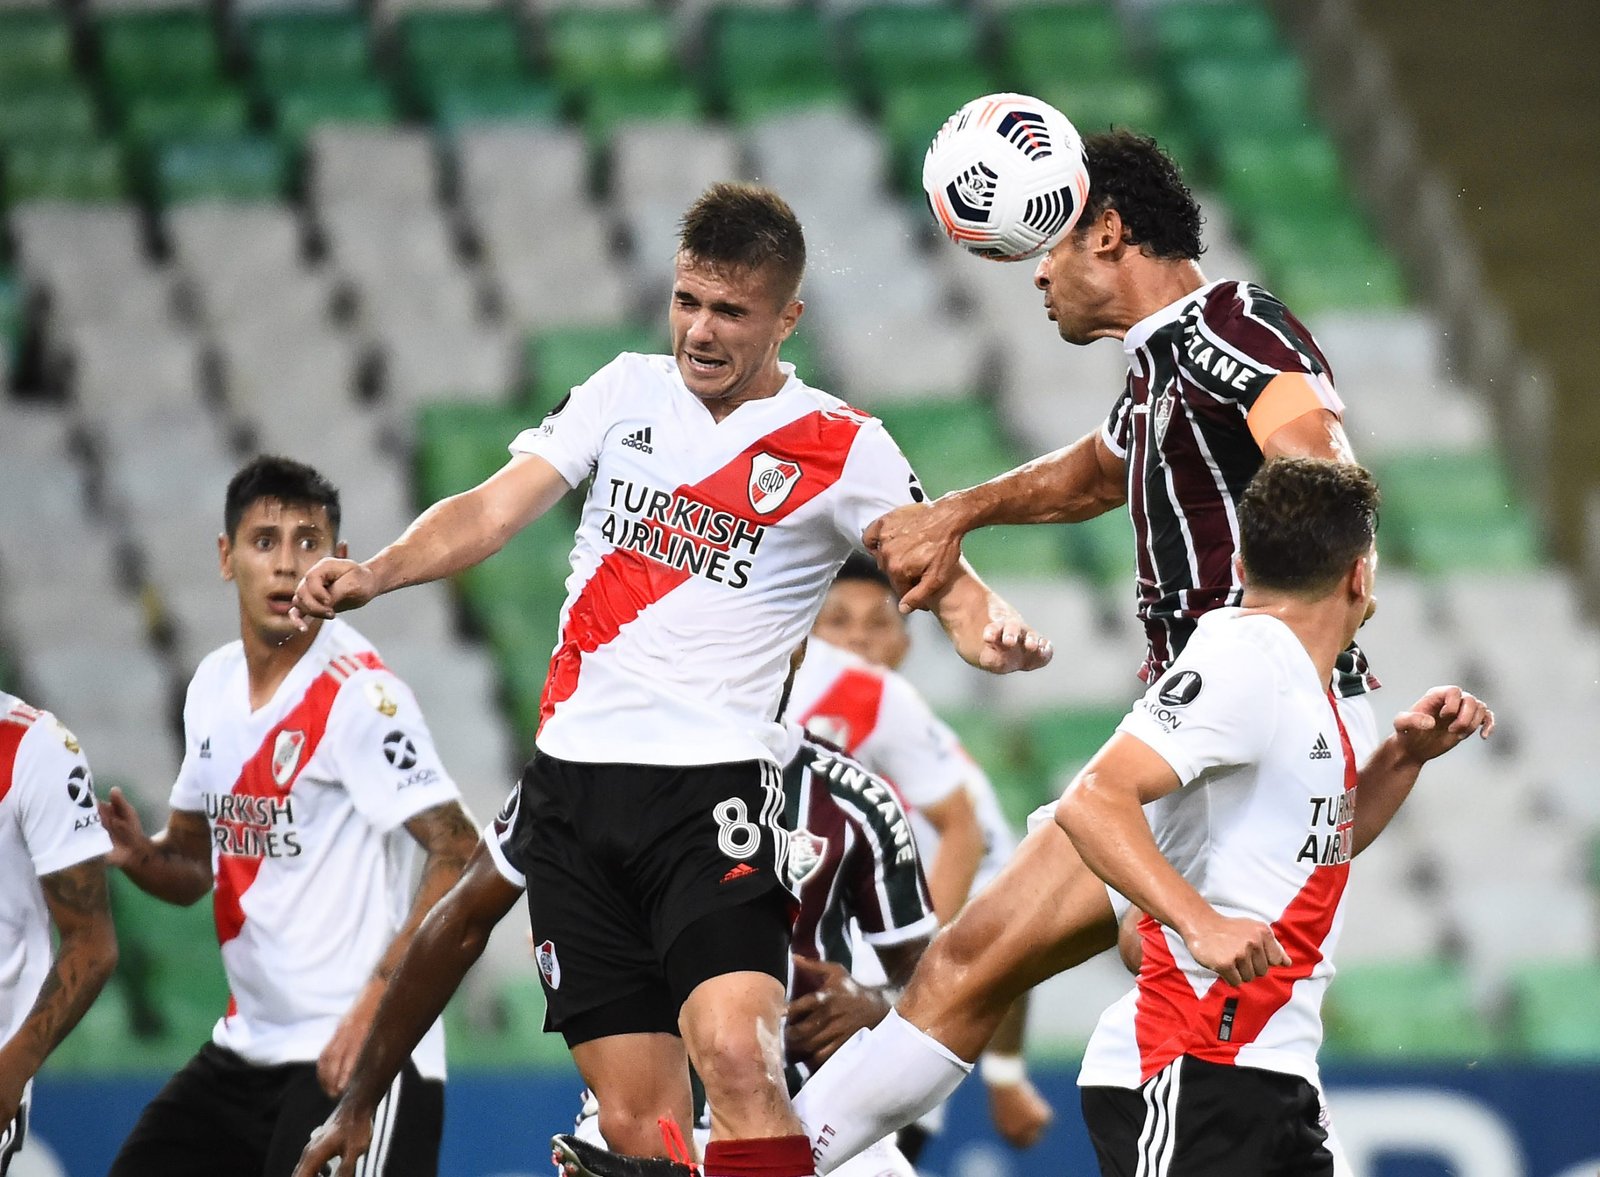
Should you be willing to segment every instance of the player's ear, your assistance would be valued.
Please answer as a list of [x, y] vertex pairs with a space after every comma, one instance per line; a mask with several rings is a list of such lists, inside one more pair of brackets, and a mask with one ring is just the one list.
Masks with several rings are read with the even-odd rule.
[[786, 340], [792, 335], [804, 313], [805, 305], [803, 300], [796, 298], [790, 300], [786, 305], [780, 315], [780, 320], [782, 331], [780, 341]]
[[231, 568], [232, 540], [226, 533], [219, 533], [216, 540], [218, 553], [220, 575], [223, 581], [233, 581], [233, 574]]
[[1236, 552], [1232, 558], [1232, 566], [1235, 579], [1242, 584], [1246, 583], [1245, 567], [1243, 562], [1242, 555]]
[[1129, 245], [1126, 226], [1116, 208], [1108, 205], [1101, 213], [1094, 231], [1094, 253], [1110, 256], [1119, 256]]

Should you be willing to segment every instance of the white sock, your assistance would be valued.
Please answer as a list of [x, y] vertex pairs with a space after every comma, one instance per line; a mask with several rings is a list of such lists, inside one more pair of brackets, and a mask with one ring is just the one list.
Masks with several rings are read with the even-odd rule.
[[859, 1031], [805, 1083], [793, 1105], [810, 1139], [818, 1174], [827, 1174], [872, 1144], [911, 1123], [947, 1099], [973, 1067], [892, 1011], [875, 1029]]

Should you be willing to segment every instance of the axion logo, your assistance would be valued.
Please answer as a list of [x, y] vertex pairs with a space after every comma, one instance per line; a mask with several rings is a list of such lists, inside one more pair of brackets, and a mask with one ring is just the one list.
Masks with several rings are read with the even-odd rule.
[[779, 458], [764, 451], [753, 455], [748, 488], [749, 501], [758, 514], [768, 514], [779, 509], [803, 475], [803, 470], [796, 462]]
[[382, 746], [384, 757], [391, 766], [402, 771], [412, 768], [417, 763], [417, 750], [413, 741], [403, 732], [396, 730], [385, 735]]

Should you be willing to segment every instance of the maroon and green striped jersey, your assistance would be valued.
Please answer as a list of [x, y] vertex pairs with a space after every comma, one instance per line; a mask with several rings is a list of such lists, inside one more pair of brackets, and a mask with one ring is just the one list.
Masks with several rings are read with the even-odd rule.
[[[1123, 339], [1130, 369], [1125, 388], [1103, 427], [1104, 442], [1126, 464], [1128, 508], [1134, 532], [1137, 612], [1148, 639], [1148, 654], [1139, 676], [1148, 683], [1159, 677], [1183, 649], [1199, 617], [1216, 607], [1239, 604], [1243, 589], [1233, 566], [1239, 543], [1237, 508], [1243, 492], [1265, 458], [1247, 423], [1250, 411], [1272, 379], [1282, 373], [1305, 374], [1323, 406], [1342, 417], [1343, 409], [1327, 360], [1306, 327], [1274, 296], [1254, 284], [1230, 280], [1210, 283], [1135, 324]], [[1378, 687], [1359, 648], [1353, 646], [1339, 659], [1336, 688], [1346, 697]]]

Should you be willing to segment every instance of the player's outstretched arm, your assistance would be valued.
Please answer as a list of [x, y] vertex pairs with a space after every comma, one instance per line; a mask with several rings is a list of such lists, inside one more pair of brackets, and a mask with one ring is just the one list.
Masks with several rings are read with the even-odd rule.
[[1494, 713], [1483, 701], [1454, 685], [1430, 689], [1415, 705], [1395, 717], [1393, 734], [1380, 744], [1359, 774], [1359, 801], [1354, 818], [1352, 854], [1360, 854], [1385, 828], [1413, 788], [1423, 765], [1451, 750], [1474, 733], [1486, 739], [1494, 729]]
[[426, 810], [404, 823], [407, 830], [427, 854], [408, 917], [390, 943], [369, 980], [319, 1056], [317, 1066], [318, 1080], [330, 1096], [339, 1097], [348, 1083], [359, 1050], [389, 982], [426, 915], [460, 879], [477, 843], [477, 830], [460, 803], [449, 802]]
[[113, 786], [106, 801], [100, 803], [99, 810], [103, 826], [112, 840], [113, 850], [105, 859], [107, 865], [120, 868], [129, 879], [146, 892], [171, 904], [189, 906], [208, 894], [213, 884], [210, 825], [203, 813], [183, 810], [170, 810], [166, 828], [152, 838], [145, 834], [137, 811], [119, 787]]
[[49, 915], [59, 937], [59, 946], [51, 968], [27, 1016], [11, 1037], [0, 1046], [0, 1124], [8, 1124], [18, 1111], [25, 1086], [53, 1050], [81, 1018], [95, 1000], [117, 964], [118, 949], [109, 906], [103, 859], [97, 857], [42, 876], [39, 881]]
[[389, 591], [454, 575], [479, 563], [500, 550], [511, 537], [550, 508], [570, 487], [550, 463], [536, 455], [516, 454], [501, 469], [478, 486], [432, 505], [396, 540], [366, 562], [328, 557], [312, 566], [297, 589], [291, 614], [304, 630], [308, 618], [331, 618], [336, 612], [356, 608]]
[[1197, 962], [1234, 986], [1265, 975], [1270, 968], [1291, 962], [1267, 924], [1255, 920], [1225, 917], [1212, 908], [1160, 852], [1141, 806], [1179, 788], [1179, 777], [1158, 753], [1134, 736], [1119, 732], [1102, 748], [1067, 789], [1057, 806], [1056, 819], [1095, 874], [1154, 918], [1179, 932]]
[[480, 841], [458, 883], [428, 912], [390, 979], [351, 1072], [347, 1087], [327, 1121], [312, 1134], [292, 1177], [316, 1177], [327, 1162], [339, 1157], [341, 1173], [348, 1173], [370, 1146], [372, 1119], [376, 1106], [427, 1030], [437, 1020], [467, 971], [482, 953], [493, 928], [523, 893], [504, 879]]
[[931, 602], [930, 606], [960, 656], [970, 664], [993, 673], [1036, 669], [1049, 663], [1054, 653], [1049, 640], [1031, 628], [1016, 610], [981, 580], [962, 559], [956, 576]]
[[864, 539], [902, 595], [902, 612], [928, 607], [959, 574], [962, 536], [977, 528], [990, 525], [1073, 522], [1097, 516], [1125, 502], [1125, 467], [1097, 432], [975, 487], [951, 492], [930, 503], [905, 506], [886, 514], [869, 528]]

